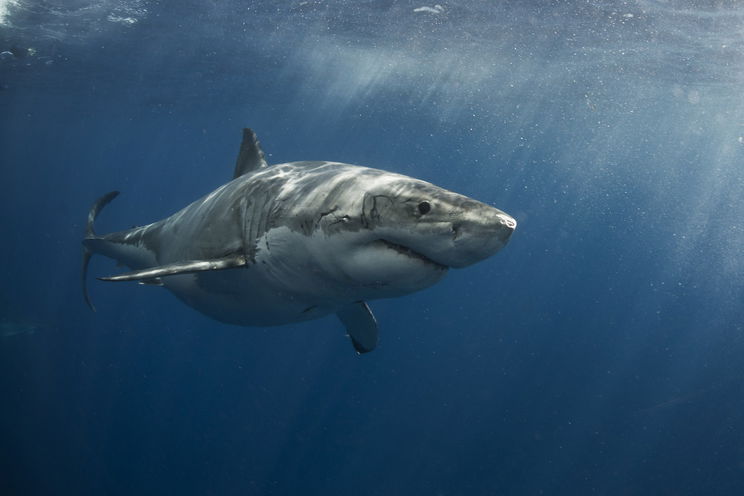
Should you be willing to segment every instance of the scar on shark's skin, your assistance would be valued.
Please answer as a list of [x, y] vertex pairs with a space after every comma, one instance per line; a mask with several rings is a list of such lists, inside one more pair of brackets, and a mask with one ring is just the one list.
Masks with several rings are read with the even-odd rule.
[[94, 223], [101, 210], [119, 194], [111, 192], [96, 201], [90, 211], [83, 246], [82, 278], [85, 300], [93, 308], [87, 289], [87, 269], [92, 254], [103, 254], [132, 270], [123, 274], [98, 278], [107, 281], [134, 281], [165, 287], [189, 306], [221, 322], [246, 326], [270, 326], [320, 318], [334, 312], [346, 328], [355, 349], [361, 354], [373, 350], [378, 342], [377, 323], [366, 301], [405, 295], [427, 288], [440, 280], [450, 268], [466, 267], [490, 257], [506, 245], [517, 222], [501, 210], [415, 178], [371, 168], [334, 162], [293, 162], [269, 166], [254, 132], [245, 128], [232, 180], [167, 218], [154, 223], [104, 235], [95, 234]]

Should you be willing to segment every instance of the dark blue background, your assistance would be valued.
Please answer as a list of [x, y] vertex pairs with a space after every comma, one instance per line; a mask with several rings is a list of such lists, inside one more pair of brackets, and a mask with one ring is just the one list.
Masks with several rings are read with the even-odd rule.
[[[0, 337], [0, 492], [4, 494], [439, 494], [737, 494], [744, 491], [744, 136], [741, 89], [744, 66], [740, 7], [723, 2], [567, 2], [443, 4], [442, 13], [415, 12], [412, 2], [130, 2], [24, 2], [11, 8], [0, 29], [0, 50], [14, 50], [0, 60], [0, 116], [2, 320], [35, 323], [38, 331]], [[270, 162], [323, 159], [362, 164], [416, 176], [497, 206], [518, 218], [519, 226], [506, 250], [476, 266], [452, 272], [436, 287], [404, 298], [371, 302], [382, 331], [377, 351], [357, 357], [335, 318], [268, 329], [228, 327], [195, 313], [160, 288], [90, 282], [97, 314], [86, 309], [79, 288], [80, 241], [91, 201], [114, 188], [123, 192], [97, 222], [102, 232], [158, 220], [230, 179], [242, 126], [255, 128]], [[94, 258], [93, 275], [117, 273], [111, 261]]]

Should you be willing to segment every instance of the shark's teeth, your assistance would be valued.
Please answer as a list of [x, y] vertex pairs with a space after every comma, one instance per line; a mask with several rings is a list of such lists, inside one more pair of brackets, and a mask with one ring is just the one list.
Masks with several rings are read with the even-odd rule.
[[385, 244], [388, 248], [392, 249], [397, 252], [412, 258], [418, 259], [423, 261], [427, 263], [438, 267], [446, 271], [447, 266], [440, 264], [420, 253], [415, 251], [408, 247], [382, 239], [380, 241]]

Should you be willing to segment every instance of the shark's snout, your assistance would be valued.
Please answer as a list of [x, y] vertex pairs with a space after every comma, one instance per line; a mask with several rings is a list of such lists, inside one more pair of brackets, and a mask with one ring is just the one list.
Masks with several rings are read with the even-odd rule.
[[516, 220], [507, 214], [502, 213], [497, 215], [500, 219], [501, 223], [505, 228], [510, 229], [510, 233], [514, 231], [516, 228], [517, 223]]
[[447, 265], [454, 268], [460, 268], [468, 266], [483, 260], [493, 255], [506, 245], [517, 224], [516, 220], [507, 214], [497, 209], [484, 205], [453, 223], [453, 248], [447, 255]]
[[505, 245], [516, 228], [517, 224], [516, 220], [504, 212], [497, 214], [496, 227], [497, 234], [502, 241], [502, 246]]

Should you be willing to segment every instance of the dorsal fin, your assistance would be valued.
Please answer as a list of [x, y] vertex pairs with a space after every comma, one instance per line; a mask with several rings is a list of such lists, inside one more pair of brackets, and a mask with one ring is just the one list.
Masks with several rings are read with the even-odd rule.
[[254, 131], [248, 128], [244, 128], [243, 132], [243, 136], [236, 164], [233, 179], [245, 174], [268, 166], [256, 135]]

